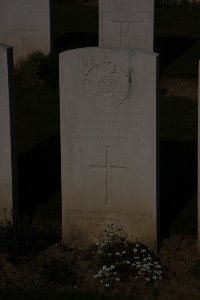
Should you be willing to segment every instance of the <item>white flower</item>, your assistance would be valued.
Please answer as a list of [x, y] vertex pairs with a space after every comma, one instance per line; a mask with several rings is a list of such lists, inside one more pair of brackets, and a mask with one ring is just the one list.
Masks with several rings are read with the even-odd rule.
[[156, 269], [157, 268], [161, 269], [161, 266], [160, 265], [156, 265]]
[[150, 280], [150, 278], [146, 277], [145, 279], [148, 283]]
[[108, 287], [111, 285], [107, 283], [103, 286]]
[[137, 253], [137, 249], [135, 248], [133, 249], [134, 253]]
[[127, 259], [126, 264], [130, 264], [130, 260], [129, 262]]
[[120, 278], [116, 278], [115, 280], [119, 282], [120, 280]]
[[110, 267], [110, 271], [111, 270], [115, 269], [115, 265], [111, 265]]
[[103, 269], [104, 271], [108, 269], [107, 268], [105, 265], [102, 267], [102, 271]]
[[135, 267], [137, 268], [135, 269], [139, 269], [140, 267], [141, 266], [137, 264]]
[[144, 253], [147, 251], [144, 249], [142, 249], [141, 252]]
[[134, 263], [130, 266], [134, 267], [135, 265], [135, 263]]
[[122, 254], [125, 254], [127, 252], [123, 251], [122, 250]]
[[120, 256], [120, 253], [118, 252], [115, 253], [116, 256]]
[[137, 242], [136, 247], [139, 247], [139, 244]]

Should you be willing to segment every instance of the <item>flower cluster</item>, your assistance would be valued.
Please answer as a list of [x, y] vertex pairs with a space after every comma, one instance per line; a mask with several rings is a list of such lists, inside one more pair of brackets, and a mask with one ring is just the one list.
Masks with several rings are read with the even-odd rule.
[[133, 243], [128, 241], [126, 233], [119, 227], [114, 224], [108, 224], [106, 228], [102, 233], [99, 238], [96, 242], [97, 250], [98, 262], [100, 269], [98, 273], [94, 277], [100, 280], [100, 281], [106, 288], [113, 286], [117, 282], [122, 281], [130, 275], [134, 276], [135, 279], [143, 279], [150, 283], [155, 283], [159, 282], [163, 279], [164, 275], [164, 271], [158, 259], [152, 252], [149, 248], [142, 244], [138, 242]]
[[110, 287], [116, 280], [116, 282], [120, 281], [120, 278], [119, 278], [117, 273], [115, 269], [115, 265], [110, 265], [110, 267], [106, 267], [105, 264], [95, 276], [94, 274], [94, 278], [96, 278], [100, 279], [100, 282], [103, 283], [106, 288]]

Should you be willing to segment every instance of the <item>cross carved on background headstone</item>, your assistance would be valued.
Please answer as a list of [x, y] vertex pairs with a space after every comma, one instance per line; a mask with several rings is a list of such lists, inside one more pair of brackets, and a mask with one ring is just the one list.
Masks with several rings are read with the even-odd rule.
[[99, 3], [100, 18], [99, 19], [100, 26], [99, 39], [100, 47], [109, 47], [130, 49], [131, 48], [135, 48], [153, 51], [154, 20], [154, 0], [100, 0]]
[[25, 33], [28, 32], [35, 32], [36, 30], [31, 26], [26, 24], [25, 19], [24, 21], [24, 16], [21, 16], [18, 24], [12, 28], [12, 31], [15, 32], [20, 33], [22, 36], [22, 43], [23, 51], [23, 55], [25, 55]]

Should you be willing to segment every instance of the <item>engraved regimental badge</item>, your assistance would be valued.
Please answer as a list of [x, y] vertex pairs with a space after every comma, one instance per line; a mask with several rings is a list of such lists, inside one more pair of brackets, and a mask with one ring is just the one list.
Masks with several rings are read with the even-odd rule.
[[119, 105], [123, 104], [128, 98], [130, 87], [130, 82], [129, 77], [123, 69], [123, 68], [116, 64], [116, 65], [110, 62], [105, 62], [96, 65], [89, 69], [86, 76], [87, 80], [87, 87], [89, 95], [92, 101], [96, 103], [99, 107], [108, 108], [112, 108]]

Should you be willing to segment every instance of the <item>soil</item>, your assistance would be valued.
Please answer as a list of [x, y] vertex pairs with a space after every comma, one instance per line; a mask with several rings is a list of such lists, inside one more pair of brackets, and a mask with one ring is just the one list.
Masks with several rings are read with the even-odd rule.
[[197, 101], [198, 97], [198, 81], [199, 80], [195, 79], [174, 78], [165, 77], [161, 79], [161, 87], [162, 93], [166, 96], [182, 97], [186, 97], [190, 98], [195, 101]]
[[133, 277], [122, 283], [117, 283], [115, 287], [111, 289], [105, 289], [99, 281], [93, 277], [97, 270], [93, 258], [94, 248], [85, 250], [71, 249], [66, 247], [61, 244], [56, 244], [41, 252], [30, 261], [24, 264], [15, 265], [9, 262], [5, 254], [0, 256], [0, 288], [7, 288], [11, 287], [18, 288], [50, 288], [55, 287], [64, 288], [70, 290], [79, 290], [83, 293], [94, 292], [99, 294], [122, 297], [136, 295], [144, 300], [151, 299], [174, 300], [181, 299], [200, 300], [200, 276], [196, 278], [191, 270], [193, 264], [199, 258], [197, 250], [197, 242], [192, 238], [185, 238], [181, 236], [174, 235], [169, 239], [164, 240], [158, 255], [160, 258], [163, 266], [167, 267], [167, 275], [165, 280], [156, 287], [148, 284], [141, 280], [136, 281]]

